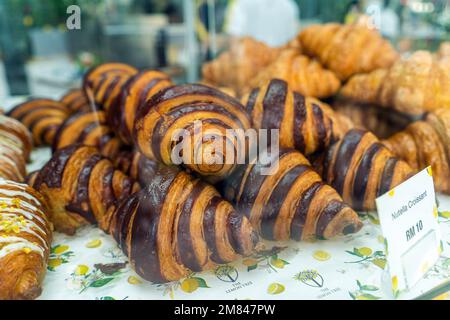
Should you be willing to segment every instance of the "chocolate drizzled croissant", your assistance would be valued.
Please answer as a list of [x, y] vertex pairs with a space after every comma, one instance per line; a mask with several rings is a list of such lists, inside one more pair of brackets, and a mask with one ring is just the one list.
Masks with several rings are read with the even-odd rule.
[[97, 223], [102, 230], [108, 230], [111, 217], [117, 203], [139, 189], [138, 185], [122, 173], [114, 168], [110, 160], [103, 158], [95, 147], [79, 145], [74, 144], [58, 150], [36, 176], [32, 177], [33, 187], [43, 195], [47, 201], [51, 210], [51, 220], [55, 226], [56, 230], [73, 235], [78, 227], [92, 223]]
[[311, 240], [315, 238], [330, 238], [340, 234], [356, 233], [362, 225], [356, 213], [345, 203], [334, 189], [324, 183], [318, 174], [314, 171], [305, 157], [297, 151], [290, 149], [282, 149], [279, 154], [267, 155], [272, 159], [265, 164], [260, 162], [251, 161], [249, 165], [241, 166], [221, 185], [226, 199], [235, 204], [237, 210], [247, 216], [255, 229], [260, 232], [263, 238], [271, 240]]
[[41, 286], [46, 272], [46, 266], [49, 255], [52, 235], [52, 228], [47, 215], [47, 208], [41, 195], [29, 186], [11, 181], [0, 179], [0, 300], [8, 299], [35, 299], [40, 295], [42, 290]]
[[399, 184], [407, 179], [412, 175], [412, 171], [408, 164], [398, 158], [387, 148], [371, 133], [367, 131], [356, 129], [352, 129], [338, 142], [331, 147], [326, 153], [323, 168], [323, 176], [325, 181], [335, 188], [347, 203], [355, 210], [371, 210], [375, 209], [375, 199], [387, 192]]
[[63, 103], [49, 99], [33, 99], [18, 105], [8, 112], [8, 116], [12, 117], [20, 121], [29, 129], [32, 134], [34, 143], [35, 146], [52, 145], [55, 134], [59, 127], [69, 115], [69, 110]]
[[65, 104], [72, 114], [73, 113], [82, 112], [86, 112], [92, 110], [92, 108], [86, 96], [84, 91], [81, 89], [73, 89], [66, 93], [60, 100], [63, 104]]
[[[174, 163], [172, 153], [179, 150], [182, 164], [193, 171], [209, 179], [220, 180], [230, 174], [236, 165], [238, 156], [245, 153], [245, 145], [244, 130], [250, 128], [250, 120], [242, 105], [235, 99], [213, 88], [197, 84], [187, 84], [166, 88], [158, 93], [138, 109], [134, 131], [134, 138], [135, 144], [146, 157], [170, 165]], [[227, 130], [233, 129], [235, 135], [230, 134]], [[180, 130], [184, 130], [184, 135], [180, 134]], [[226, 157], [233, 156], [232, 160]]]
[[0, 178], [19, 182], [23, 182], [26, 174], [26, 162], [29, 158], [32, 146], [32, 138], [30, 133], [22, 123], [12, 118], [2, 115], [0, 115]]
[[424, 121], [417, 121], [411, 124], [404, 130], [383, 141], [383, 144], [387, 146], [394, 154], [408, 163], [415, 172], [418, 172], [431, 164], [436, 190], [441, 192], [450, 193], [450, 109], [442, 108], [429, 113]]
[[118, 102], [113, 104], [108, 113], [108, 121], [120, 139], [125, 143], [129, 145], [133, 143], [132, 135], [135, 119], [136, 111], [139, 105], [143, 104], [159, 91], [173, 85], [168, 75], [158, 71], [150, 70], [144, 70], [130, 78], [124, 85], [118, 98]]
[[234, 261], [242, 255], [247, 255], [251, 254], [258, 240], [257, 236], [246, 217], [237, 213], [229, 203], [223, 199], [213, 187], [175, 168], [162, 165], [155, 165], [151, 180], [146, 188], [124, 200], [114, 213], [110, 229], [112, 234], [124, 252], [129, 258], [132, 266], [141, 277], [152, 282], [159, 283], [178, 280], [187, 276], [192, 272], [197, 272], [213, 268], [216, 264]]
[[253, 89], [250, 93], [243, 97], [242, 101], [252, 119], [252, 126], [256, 129], [279, 129], [280, 143], [280, 147], [290, 148], [294, 148], [307, 155], [322, 151], [326, 148], [335, 140], [342, 135], [339, 121], [336, 117], [333, 110], [327, 105], [314, 98], [306, 97], [290, 89], [289, 85], [285, 81], [277, 79], [273, 79], [261, 87]]
[[91, 69], [85, 76], [83, 82], [83, 89], [91, 105], [103, 110], [108, 111], [110, 107], [116, 103], [122, 89], [123, 84], [132, 76], [139, 72], [133, 67], [125, 64], [117, 63], [105, 63]]
[[114, 159], [118, 154], [122, 144], [120, 140], [116, 137], [106, 122], [106, 115], [104, 111], [96, 111], [80, 112], [70, 116], [60, 127], [55, 136], [53, 147], [53, 151], [60, 149], [73, 144], [82, 144], [97, 147], [102, 155], [110, 159]]

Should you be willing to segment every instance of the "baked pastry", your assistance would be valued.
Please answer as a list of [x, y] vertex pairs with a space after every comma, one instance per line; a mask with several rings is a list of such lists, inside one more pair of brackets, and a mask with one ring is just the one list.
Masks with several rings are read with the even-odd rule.
[[114, 159], [121, 149], [122, 143], [115, 135], [107, 123], [106, 119], [106, 115], [104, 111], [96, 111], [80, 112], [72, 115], [64, 122], [56, 133], [53, 145], [53, 152], [57, 150], [73, 144], [82, 144], [90, 146], [94, 146], [99, 149], [102, 155], [110, 159]]
[[222, 188], [224, 196], [236, 206], [236, 210], [246, 215], [255, 229], [263, 238], [271, 240], [312, 240], [316, 238], [331, 238], [339, 234], [346, 234], [357, 232], [362, 226], [357, 214], [346, 204], [334, 189], [324, 183], [319, 175], [315, 172], [306, 158], [300, 153], [292, 149], [282, 149], [279, 153], [265, 155], [266, 163], [254, 160], [247, 165], [240, 166], [238, 170], [223, 183]]
[[256, 129], [279, 129], [280, 146], [287, 148], [295, 148], [307, 156], [324, 150], [332, 143], [342, 135], [339, 121], [334, 114], [334, 111], [327, 105], [314, 98], [306, 97], [292, 90], [290, 86], [284, 80], [274, 79], [255, 89], [243, 97], [242, 102], [252, 119], [252, 126]]
[[223, 53], [216, 59], [203, 65], [202, 70], [203, 80], [217, 87], [227, 87], [231, 88], [239, 95], [243, 94], [242, 90], [248, 86], [249, 81], [255, 77], [261, 70], [267, 66], [277, 58], [280, 51], [278, 48], [272, 48], [263, 43], [256, 40], [250, 37], [242, 37], [244, 38], [235, 39], [231, 42], [229, 50]]
[[136, 111], [139, 105], [143, 104], [159, 91], [173, 85], [168, 75], [159, 71], [149, 70], [144, 70], [133, 76], [124, 84], [118, 99], [117, 103], [114, 103], [108, 112], [108, 121], [110, 125], [114, 130], [119, 138], [125, 143], [129, 145], [133, 143], [132, 135], [135, 119]]
[[84, 91], [81, 89], [73, 89], [66, 93], [60, 100], [61, 102], [65, 104], [70, 111], [71, 113], [84, 112], [90, 111], [95, 108], [91, 107], [91, 106], [86, 96]]
[[318, 171], [322, 171], [322, 175], [325, 181], [331, 185], [354, 210], [375, 210], [375, 199], [387, 192], [407, 179], [414, 173], [407, 163], [399, 159], [387, 148], [370, 132], [358, 129], [352, 129], [339, 141], [329, 148], [325, 155], [322, 169], [317, 168]]
[[255, 78], [251, 79], [247, 88], [251, 89], [260, 86], [274, 78], [283, 80], [287, 82], [293, 90], [298, 92], [303, 95], [319, 98], [326, 98], [335, 95], [339, 90], [341, 85], [340, 81], [333, 72], [325, 69], [316, 61], [300, 53], [294, 49], [286, 49], [280, 53], [277, 59], [257, 74]]
[[448, 41], [446, 42], [441, 43], [439, 49], [437, 53], [437, 56], [439, 60], [443, 60], [450, 59], [450, 42]]
[[442, 108], [429, 113], [424, 121], [417, 121], [408, 126], [405, 130], [394, 135], [383, 142], [394, 154], [408, 163], [414, 172], [418, 172], [431, 164], [436, 190], [442, 192], [450, 194], [450, 109]]
[[143, 155], [138, 151], [126, 150], [122, 150], [118, 155], [113, 161], [114, 164], [117, 169], [123, 172], [128, 176], [138, 182], [142, 188], [145, 188], [152, 180], [156, 169], [158, 165], [157, 162], [149, 159]]
[[102, 157], [95, 147], [74, 144], [58, 150], [39, 172], [36, 177], [32, 178], [33, 187], [41, 193], [47, 201], [50, 209], [51, 218], [56, 230], [70, 235], [74, 234], [77, 228], [83, 225], [97, 223], [102, 230], [108, 230], [111, 217], [117, 203], [139, 189], [139, 186], [121, 172], [115, 169], [111, 161]]
[[29, 158], [32, 146], [32, 138], [30, 133], [25, 126], [15, 119], [0, 114], [0, 178], [19, 182], [23, 182], [26, 174], [26, 162]]
[[358, 73], [366, 73], [381, 68], [388, 68], [397, 60], [399, 56], [397, 52], [387, 40], [383, 39], [376, 29], [369, 28], [360, 24], [351, 24], [345, 25], [334, 23], [327, 23], [329, 24], [314, 25], [308, 27], [302, 31], [299, 35], [302, 50], [305, 54], [317, 58], [324, 67], [334, 72], [343, 82]]
[[124, 200], [113, 215], [110, 231], [124, 252], [129, 258], [131, 265], [142, 278], [157, 283], [176, 281], [192, 273], [212, 269], [218, 264], [231, 262], [242, 256], [251, 255], [258, 242], [258, 237], [245, 216], [237, 213], [229, 202], [225, 201], [213, 187], [175, 168], [162, 165], [155, 165], [151, 180], [145, 188]]
[[69, 115], [69, 109], [61, 102], [49, 99], [33, 99], [18, 105], [8, 112], [7, 115], [18, 120], [26, 126], [31, 131], [35, 147], [36, 146], [51, 145], [54, 137], [59, 127]]
[[91, 69], [85, 76], [83, 80], [83, 89], [91, 105], [103, 110], [108, 111], [111, 106], [116, 103], [125, 82], [129, 80], [129, 78], [138, 73], [138, 70], [131, 66], [120, 63], [105, 63]]
[[440, 63], [433, 57], [431, 53], [424, 51], [417, 51], [408, 58], [402, 59], [398, 61], [389, 69], [381, 69], [368, 74], [357, 75], [350, 79], [348, 83], [344, 86], [341, 92], [341, 96], [352, 101], [375, 104], [385, 107], [392, 108], [403, 113], [415, 116], [420, 116], [426, 112], [450, 105], [450, 64]]
[[[161, 91], [151, 98], [147, 103], [140, 106], [137, 113], [134, 129], [134, 141], [140, 152], [150, 159], [162, 162], [167, 165], [176, 164], [181, 164], [211, 181], [221, 180], [230, 174], [238, 162], [238, 156], [245, 154], [245, 142], [244, 131], [250, 128], [250, 120], [243, 106], [235, 99], [214, 88], [198, 84], [188, 84], [169, 87]], [[232, 128], [235, 134], [229, 133]]]
[[362, 104], [355, 102], [342, 99], [338, 99], [333, 102], [332, 106], [338, 115], [343, 115], [350, 119], [353, 124], [353, 128], [357, 128], [364, 129], [373, 133], [380, 139], [385, 139], [403, 130], [411, 123], [417, 120], [418, 118], [398, 112], [395, 110], [384, 108], [380, 108], [379, 106], [370, 104]]
[[42, 293], [41, 285], [45, 275], [50, 249], [52, 234], [52, 228], [47, 216], [47, 209], [41, 196], [29, 186], [11, 181], [0, 179], [0, 300], [23, 299], [35, 299]]

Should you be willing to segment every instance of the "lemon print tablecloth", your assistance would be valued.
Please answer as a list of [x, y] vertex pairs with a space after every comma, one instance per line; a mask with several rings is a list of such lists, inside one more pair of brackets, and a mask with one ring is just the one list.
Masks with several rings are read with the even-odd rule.
[[[231, 264], [221, 266], [212, 271], [192, 274], [185, 279], [161, 285], [148, 283], [131, 270], [127, 260], [112, 238], [95, 227], [87, 227], [79, 230], [75, 236], [55, 235], [41, 299], [245, 299], [353, 299], [358, 300], [393, 299], [390, 277], [387, 272], [384, 241], [375, 215], [363, 215], [364, 227], [359, 233], [328, 241], [318, 241], [311, 243], [266, 243], [267, 250]], [[438, 195], [439, 207], [438, 216], [443, 236], [443, 253], [438, 262], [410, 292], [400, 294], [397, 298], [402, 299], [416, 298], [426, 293], [429, 298], [437, 296], [432, 290], [447, 282], [450, 278], [450, 197]], [[30, 170], [39, 169], [47, 160], [50, 154], [46, 148], [34, 151]], [[448, 293], [443, 293], [438, 298], [447, 298]]]

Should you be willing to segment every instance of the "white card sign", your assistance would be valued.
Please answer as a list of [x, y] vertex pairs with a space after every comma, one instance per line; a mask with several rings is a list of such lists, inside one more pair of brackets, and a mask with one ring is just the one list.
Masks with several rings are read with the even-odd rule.
[[387, 258], [394, 296], [397, 297], [401, 291], [408, 289], [415, 285], [423, 276], [437, 261], [442, 251], [440, 230], [438, 222], [438, 215], [431, 167], [428, 167], [390, 191], [376, 199], [376, 203], [381, 227], [385, 239]]

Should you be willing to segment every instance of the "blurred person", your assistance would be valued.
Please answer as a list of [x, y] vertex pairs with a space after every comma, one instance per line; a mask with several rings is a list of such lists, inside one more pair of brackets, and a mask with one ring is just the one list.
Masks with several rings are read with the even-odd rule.
[[227, 17], [226, 30], [230, 35], [242, 37], [243, 36], [250, 36], [271, 46], [279, 46], [283, 45], [296, 36], [299, 30], [299, 22], [300, 13], [297, 4], [292, 0], [234, 0], [229, 4]]

